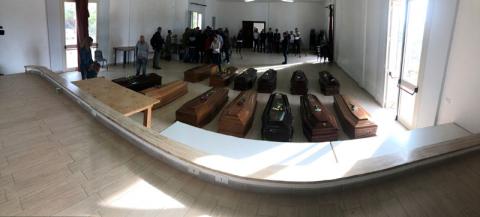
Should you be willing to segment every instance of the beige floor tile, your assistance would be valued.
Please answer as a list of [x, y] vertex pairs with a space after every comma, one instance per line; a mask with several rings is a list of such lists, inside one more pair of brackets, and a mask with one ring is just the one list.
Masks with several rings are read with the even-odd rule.
[[72, 206], [65, 209], [55, 214], [55, 216], [100, 216], [97, 212], [99, 208], [101, 205], [101, 199], [96, 195], [92, 195], [77, 203]]
[[78, 203], [87, 198], [85, 193], [79, 184], [75, 183], [62, 183], [62, 184], [51, 187], [44, 190], [35, 194], [20, 198], [23, 209], [22, 215], [46, 215], [58, 212], [74, 205]]

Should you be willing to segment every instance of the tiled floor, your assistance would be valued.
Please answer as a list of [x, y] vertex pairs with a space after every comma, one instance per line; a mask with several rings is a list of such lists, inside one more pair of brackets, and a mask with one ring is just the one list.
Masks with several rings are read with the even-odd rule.
[[238, 191], [207, 183], [178, 171], [147, 155], [96, 122], [84, 111], [62, 94], [57, 94], [52, 86], [36, 75], [13, 75], [0, 78], [0, 216], [44, 216], [48, 215], [65, 216], [219, 216], [417, 216], [480, 216], [480, 153], [475, 153], [431, 167], [421, 169], [377, 183], [325, 193], [313, 193], [309, 195], [273, 195]]
[[[360, 102], [362, 106], [370, 112], [374, 120], [379, 126], [378, 135], [385, 136], [401, 131], [406, 130], [395, 121], [394, 111], [382, 108], [366, 91], [362, 89], [349, 77], [339, 68], [334, 65], [318, 63], [316, 56], [303, 54], [301, 58], [291, 55], [289, 64], [285, 65], [280, 64], [283, 60], [283, 56], [276, 54], [263, 54], [248, 52], [244, 52], [242, 60], [238, 55], [233, 55], [231, 65], [241, 68], [253, 67], [259, 70], [259, 76], [265, 71], [272, 68], [278, 71], [277, 91], [285, 93], [288, 95], [294, 117], [294, 131], [293, 142], [308, 142], [302, 131], [300, 115], [300, 97], [291, 95], [290, 92], [290, 79], [293, 72], [297, 70], [302, 70], [306, 73], [309, 80], [309, 92], [315, 94], [334, 114], [333, 103], [333, 97], [329, 96], [323, 96], [320, 92], [318, 81], [320, 71], [327, 70], [331, 72], [337, 77], [341, 84], [341, 93], [351, 96]], [[174, 123], [175, 119], [175, 111], [186, 102], [194, 98], [209, 89], [208, 83], [208, 79], [199, 83], [189, 83], [189, 93], [181, 98], [166, 106], [153, 112], [153, 130], [162, 131]], [[163, 78], [163, 84], [175, 80], [183, 80], [183, 72], [188, 69], [196, 65], [183, 63], [176, 61], [162, 62], [163, 70], [154, 70], [148, 66], [148, 73], [159, 73]], [[255, 139], [261, 139], [261, 116], [270, 95], [268, 94], [258, 94], [258, 103], [254, 123], [246, 138]], [[99, 76], [104, 76], [112, 79], [134, 74], [135, 70], [132, 65], [124, 68], [120, 65], [108, 67], [110, 70], [101, 72]], [[215, 119], [203, 128], [215, 132], [218, 130], [218, 124], [219, 114]], [[71, 81], [80, 79], [79, 72], [70, 72], [61, 75]], [[240, 93], [230, 88], [229, 97], [230, 102]], [[143, 114], [133, 115], [132, 118], [141, 123], [143, 120]], [[341, 132], [340, 139], [342, 140], [349, 139]]]

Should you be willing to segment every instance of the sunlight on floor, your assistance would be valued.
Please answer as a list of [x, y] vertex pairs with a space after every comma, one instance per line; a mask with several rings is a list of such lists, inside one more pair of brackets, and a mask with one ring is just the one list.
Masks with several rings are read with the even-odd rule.
[[155, 187], [148, 183], [142, 179], [140, 179], [124, 190], [102, 202], [102, 206], [113, 208], [129, 209], [138, 210], [149, 210], [172, 209], [182, 209], [186, 207], [184, 205]]
[[301, 65], [306, 64], [316, 64], [321, 63], [321, 62], [315, 59], [310, 59], [310, 60], [294, 63], [289, 64], [277, 65], [266, 66], [256, 67], [252, 67], [256, 69], [258, 73], [262, 73], [268, 71], [266, 70], [272, 69], [277, 71]]

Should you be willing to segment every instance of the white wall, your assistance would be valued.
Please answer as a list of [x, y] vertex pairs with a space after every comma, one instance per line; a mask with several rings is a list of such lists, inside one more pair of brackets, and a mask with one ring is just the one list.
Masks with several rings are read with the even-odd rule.
[[479, 41], [480, 37], [480, 29], [477, 27], [480, 22], [480, 1], [476, 0], [460, 0], [458, 14], [450, 56], [448, 63], [447, 73], [441, 103], [439, 119], [439, 123], [456, 122], [470, 131], [474, 133], [480, 133], [480, 102], [479, 98], [480, 88], [480, 63], [479, 59], [480, 45]]
[[228, 27], [231, 33], [236, 35], [242, 27], [242, 21], [265, 21], [268, 29], [269, 26], [273, 29], [278, 28], [280, 32], [287, 31], [292, 31], [297, 27], [303, 36], [304, 47], [308, 46], [310, 30], [314, 28], [318, 34], [320, 29], [326, 30], [327, 9], [325, 7], [325, 2], [321, 1], [315, 2], [297, 2], [293, 3], [275, 2], [268, 3], [266, 2], [251, 2], [247, 3], [243, 2], [239, 2], [217, 1], [216, 5], [217, 9], [216, 15], [217, 17], [217, 28], [221, 27], [223, 28]]
[[[181, 35], [187, 25], [186, 20], [187, 16], [188, 4], [188, 0], [111, 0], [110, 3], [109, 21], [110, 27], [110, 48], [118, 46], [131, 46], [135, 45], [140, 35], [144, 35], [148, 42], [153, 35], [158, 27], [161, 26], [164, 38], [168, 29], [173, 30], [175, 34]], [[118, 53], [117, 61], [121, 61], [121, 55]], [[110, 60], [113, 60], [113, 51], [110, 56]]]
[[442, 89], [444, 79], [448, 62], [450, 49], [456, 17], [458, 0], [429, 0], [429, 8], [427, 21], [424, 40], [424, 49], [422, 55], [422, 59], [421, 70], [419, 78], [419, 90], [416, 111], [415, 128], [421, 128], [435, 125]]
[[[386, 78], [386, 69], [385, 71], [389, 4], [389, 0], [336, 0], [336, 35], [335, 48], [337, 64], [347, 72], [357, 83], [374, 97], [382, 106], [385, 102]], [[426, 127], [435, 125], [435, 121], [448, 57], [456, 11], [457, 0], [437, 0], [430, 1], [425, 36], [425, 43], [422, 58], [421, 75], [419, 79], [419, 90], [416, 111], [415, 127]]]
[[335, 34], [336, 38], [335, 45], [335, 56], [337, 64], [349, 74], [357, 83], [374, 97], [380, 104], [384, 104], [385, 82], [385, 65], [388, 21], [388, 0], [336, 0]]
[[45, 5], [45, 1], [33, 0], [15, 0], [13, 1], [1, 1], [0, 10], [0, 25], [3, 26], [6, 33], [5, 36], [0, 36], [0, 73], [9, 74], [23, 72], [25, 65], [36, 64], [46, 66], [50, 65], [46, 10]]

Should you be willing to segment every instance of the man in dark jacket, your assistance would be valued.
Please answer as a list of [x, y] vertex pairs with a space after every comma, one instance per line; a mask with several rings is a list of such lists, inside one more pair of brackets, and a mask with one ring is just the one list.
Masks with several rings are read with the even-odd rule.
[[276, 53], [280, 52], [280, 47], [281, 35], [278, 31], [278, 29], [275, 29], [274, 38], [274, 48], [275, 52], [278, 52]]
[[267, 33], [267, 41], [266, 45], [267, 49], [266, 48], [267, 52], [266, 50], [267, 53], [272, 53], [273, 51], [274, 38], [274, 34], [271, 27], [270, 29], [269, 27], [269, 31]]
[[154, 54], [153, 67], [155, 69], [161, 69], [160, 65], [161, 51], [164, 44], [164, 40], [161, 35], [162, 28], [160, 27], [158, 27], [157, 31], [153, 36], [150, 41], [151, 45], [154, 50]]
[[283, 35], [283, 39], [281, 43], [282, 47], [282, 49], [284, 57], [284, 62], [281, 64], [287, 64], [287, 59], [289, 44], [290, 38], [288, 32], [284, 32]]

